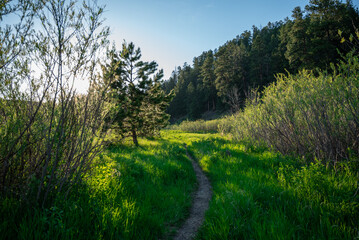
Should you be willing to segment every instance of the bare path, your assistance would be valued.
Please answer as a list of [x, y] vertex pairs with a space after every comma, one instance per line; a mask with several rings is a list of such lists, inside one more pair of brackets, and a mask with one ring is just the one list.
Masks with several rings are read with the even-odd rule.
[[193, 160], [192, 156], [188, 153], [186, 144], [185, 146], [187, 155], [191, 161], [196, 174], [197, 180], [199, 185], [197, 191], [195, 192], [191, 210], [190, 215], [179, 230], [174, 238], [176, 240], [180, 240], [193, 239], [195, 236], [199, 228], [202, 224], [204, 220], [206, 210], [208, 209], [210, 200], [212, 195], [211, 186], [209, 181], [198, 164]]

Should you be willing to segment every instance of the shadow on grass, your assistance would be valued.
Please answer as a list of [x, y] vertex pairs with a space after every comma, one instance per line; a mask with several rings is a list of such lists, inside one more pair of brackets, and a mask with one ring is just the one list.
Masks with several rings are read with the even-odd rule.
[[303, 239], [313, 238], [320, 239], [351, 239], [358, 235], [359, 207], [358, 202], [358, 197], [354, 198], [356, 175], [338, 174], [334, 176], [334, 171], [319, 165], [302, 166], [293, 159], [287, 158], [275, 153], [262, 149], [257, 149], [217, 137], [210, 140], [196, 141], [192, 142], [189, 149], [199, 162], [212, 182], [214, 194], [204, 225], [201, 230], [198, 238], [209, 239]]
[[53, 206], [48, 209], [30, 208], [11, 211], [11, 204], [2, 202], [2, 209], [7, 208], [8, 212], [2, 216], [2, 222], [0, 232], [3, 239], [149, 239], [168, 238], [172, 235], [171, 227], [180, 224], [185, 218], [191, 204], [191, 195], [196, 183], [195, 175], [190, 162], [186, 157], [184, 148], [178, 143], [173, 143], [169, 140], [164, 139], [158, 140], [147, 140], [142, 139], [138, 148], [128, 144], [123, 145], [113, 144], [96, 160], [94, 170], [70, 197], [65, 200], [60, 196]]

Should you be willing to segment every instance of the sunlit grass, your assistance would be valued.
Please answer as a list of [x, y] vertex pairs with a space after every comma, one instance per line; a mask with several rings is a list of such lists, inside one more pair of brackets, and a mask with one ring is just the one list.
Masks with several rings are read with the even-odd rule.
[[150, 239], [167, 238], [173, 235], [174, 227], [178, 227], [187, 216], [191, 205], [191, 194], [195, 187], [196, 180], [192, 166], [186, 155], [182, 141], [166, 138], [152, 140], [140, 139], [140, 148], [134, 147], [131, 143], [126, 141], [120, 144], [113, 144], [97, 158], [92, 173], [85, 178], [85, 182], [78, 188], [80, 194], [65, 200], [60, 195], [54, 207], [47, 209], [34, 208], [26, 209], [21, 209], [18, 203], [9, 201], [2, 201], [1, 211], [2, 215], [1, 234], [2, 238], [17, 239]]
[[219, 136], [204, 135], [200, 141], [196, 133], [193, 138], [186, 134], [186, 140], [190, 150], [209, 177], [213, 187], [213, 197], [204, 224], [199, 232], [198, 239], [352, 239], [359, 236], [358, 224], [359, 220], [359, 196], [355, 194], [358, 187], [359, 175], [351, 170], [336, 172], [320, 164], [303, 165], [297, 160], [284, 157], [279, 154], [263, 149], [254, 148], [250, 146], [230, 141]]
[[187, 218], [191, 205], [191, 194], [195, 190], [196, 180], [190, 161], [186, 156], [184, 144], [209, 177], [213, 190], [213, 196], [204, 223], [197, 236], [198, 239], [354, 239], [359, 237], [358, 227], [359, 217], [358, 173], [344, 167], [339, 172], [318, 163], [305, 165], [296, 159], [285, 157], [275, 152], [236, 142], [219, 134], [186, 133], [179, 131], [163, 131], [160, 139], [140, 139], [140, 147], [136, 148], [130, 141], [111, 145], [97, 159], [91, 175], [86, 176], [85, 181], [79, 188], [78, 195], [65, 199], [60, 195], [54, 206], [44, 209], [37, 208], [32, 206], [27, 208], [12, 199], [2, 199], [0, 207], [1, 216], [0, 235], [5, 239], [165, 239], [173, 237], [175, 230]]

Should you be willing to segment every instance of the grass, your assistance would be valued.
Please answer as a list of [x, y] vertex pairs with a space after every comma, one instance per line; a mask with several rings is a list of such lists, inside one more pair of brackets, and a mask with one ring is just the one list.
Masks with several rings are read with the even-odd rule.
[[188, 214], [191, 203], [191, 195], [196, 183], [195, 175], [190, 162], [186, 157], [183, 145], [179, 142], [166, 139], [154, 140], [140, 139], [141, 148], [135, 148], [129, 142], [121, 145], [112, 145], [97, 159], [95, 169], [79, 189], [79, 195], [64, 200], [60, 196], [54, 206], [44, 209], [33, 207], [23, 208], [21, 204], [10, 199], [3, 199], [0, 203], [1, 218], [0, 235], [4, 239], [154, 239], [171, 237], [175, 227], [182, 223]]
[[204, 223], [197, 237], [199, 239], [352, 239], [359, 238], [359, 197], [357, 193], [359, 176], [348, 168], [337, 172], [318, 163], [303, 165], [296, 159], [291, 159], [265, 149], [256, 149], [247, 145], [239, 144], [218, 135], [206, 135], [199, 141], [197, 135], [192, 139], [187, 137], [189, 149], [198, 161], [210, 179], [213, 189], [213, 197]]
[[209, 178], [213, 188], [213, 196], [203, 224], [196, 239], [359, 239], [359, 213], [358, 173], [343, 165], [339, 172], [320, 163], [305, 164], [301, 160], [285, 157], [278, 153], [236, 142], [219, 134], [186, 133], [179, 131], [163, 131], [160, 139], [140, 139], [141, 147], [135, 148], [129, 143], [113, 144], [98, 158], [93, 172], [79, 188], [79, 194], [66, 199], [59, 197], [54, 205], [45, 209], [30, 206], [11, 199], [1, 199], [0, 204], [0, 235], [2, 239], [171, 239], [176, 229], [188, 215], [191, 204], [191, 195], [196, 185], [196, 179], [190, 161], [186, 157], [183, 143], [187, 144], [190, 152], [199, 163]]

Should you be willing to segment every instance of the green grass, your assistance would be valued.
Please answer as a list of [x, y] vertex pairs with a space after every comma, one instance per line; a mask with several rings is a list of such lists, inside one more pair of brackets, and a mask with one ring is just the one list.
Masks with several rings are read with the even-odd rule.
[[189, 145], [189, 149], [209, 177], [213, 187], [213, 197], [204, 223], [197, 237], [199, 239], [352, 239], [359, 238], [359, 197], [357, 191], [359, 178], [358, 173], [352, 172], [348, 168], [337, 172], [318, 163], [307, 165], [300, 164], [298, 160], [287, 158], [273, 152], [236, 143], [219, 135], [204, 135], [200, 141], [197, 133], [192, 138], [187, 135], [186, 140]]
[[65, 200], [60, 196], [53, 206], [42, 210], [11, 199], [1, 199], [0, 204], [0, 238], [5, 239], [169, 239], [173, 237], [175, 227], [179, 227], [188, 215], [191, 204], [191, 193], [195, 190], [196, 180], [192, 166], [185, 153], [184, 143], [188, 144], [188, 149], [208, 175], [213, 188], [213, 196], [203, 224], [196, 239], [359, 239], [359, 212], [358, 173], [343, 165], [339, 172], [318, 163], [306, 165], [300, 160], [286, 157], [263, 148], [256, 148], [236, 142], [219, 134], [186, 133], [178, 131], [162, 131], [162, 138], [150, 140], [140, 139], [141, 147], [135, 148], [129, 143], [111, 146], [97, 158], [94, 170], [79, 188], [78, 195], [73, 195]]
[[153, 140], [140, 139], [141, 148], [135, 148], [129, 142], [122, 145], [112, 145], [96, 160], [95, 169], [91, 175], [87, 176], [86, 181], [79, 189], [80, 195], [72, 196], [65, 201], [60, 197], [54, 206], [42, 210], [38, 208], [21, 208], [18, 202], [7, 199], [0, 201], [0, 211], [1, 215], [0, 236], [4, 239], [150, 239], [167, 238], [173, 236], [173, 228], [181, 224], [188, 214], [191, 203], [191, 194], [195, 187], [196, 182], [195, 175], [190, 162], [186, 157], [182, 143], [167, 139]]

